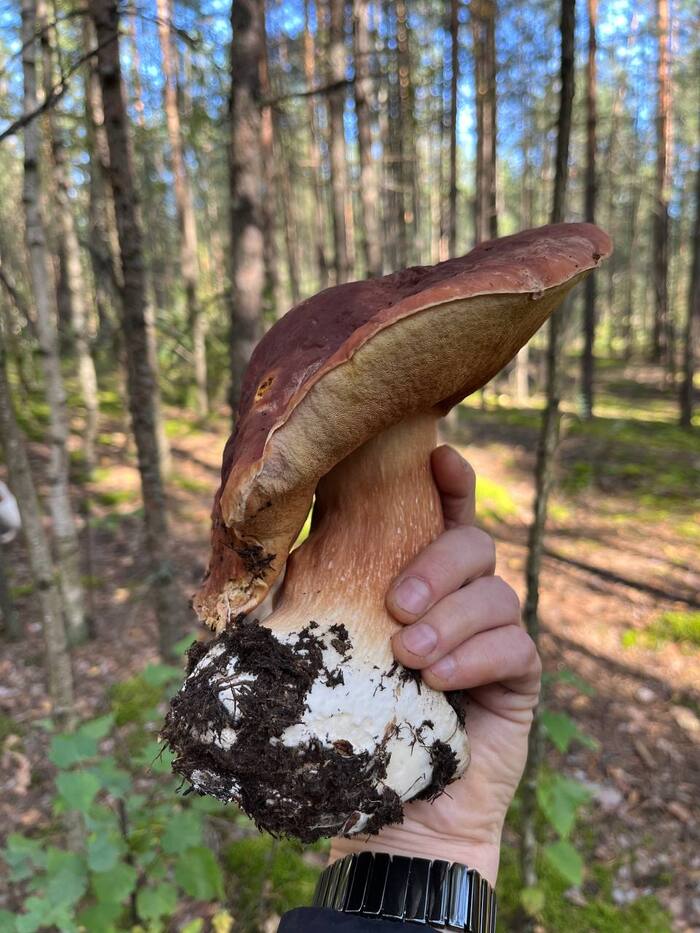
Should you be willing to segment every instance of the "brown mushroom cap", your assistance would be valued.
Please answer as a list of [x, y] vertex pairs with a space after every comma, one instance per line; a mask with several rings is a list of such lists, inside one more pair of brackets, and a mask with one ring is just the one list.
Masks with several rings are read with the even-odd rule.
[[290, 549], [306, 517], [318, 480], [361, 444], [411, 413], [436, 408], [443, 412], [487, 383], [531, 337], [575, 284], [612, 251], [609, 236], [591, 223], [551, 225], [481, 244], [465, 256], [432, 266], [411, 268], [381, 278], [342, 285], [324, 291], [297, 305], [273, 326], [257, 346], [247, 370], [235, 430], [224, 450], [221, 485], [214, 502], [211, 560], [207, 577], [194, 602], [201, 619], [220, 632], [231, 618], [258, 606], [283, 568]]

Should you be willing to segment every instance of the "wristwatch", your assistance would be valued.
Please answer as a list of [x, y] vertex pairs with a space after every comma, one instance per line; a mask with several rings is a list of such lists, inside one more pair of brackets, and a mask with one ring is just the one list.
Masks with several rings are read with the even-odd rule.
[[347, 856], [335, 862], [322, 872], [315, 891], [313, 906], [330, 908], [347, 913], [379, 918], [405, 921], [432, 927], [438, 930], [459, 931], [463, 933], [496, 933], [496, 896], [490, 884], [475, 870], [463, 864], [380, 853], [363, 852]]

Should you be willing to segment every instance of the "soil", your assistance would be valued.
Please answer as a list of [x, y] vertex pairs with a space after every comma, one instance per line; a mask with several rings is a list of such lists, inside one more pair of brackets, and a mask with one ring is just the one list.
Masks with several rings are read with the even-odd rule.
[[[674, 643], [623, 648], [623, 635], [631, 629], [642, 631], [660, 612], [697, 607], [700, 584], [696, 542], [680, 534], [672, 520], [640, 514], [619, 520], [628, 492], [613, 486], [604, 493], [593, 489], [566, 500], [567, 515], [552, 521], [543, 564], [541, 611], [543, 630], [541, 647], [546, 670], [552, 675], [574, 674], [593, 687], [589, 693], [561, 676], [548, 682], [548, 707], [570, 712], [580, 728], [598, 741], [597, 750], [574, 744], [565, 756], [550, 750], [551, 765], [588, 783], [595, 801], [588, 817], [597, 858], [615, 867], [615, 894], [622, 900], [652, 889], [673, 913], [678, 931], [700, 930], [700, 824], [697, 813], [700, 760], [700, 665], [697, 653]], [[122, 423], [102, 427], [100, 455], [101, 478], [94, 488], [103, 496], [133, 490], [132, 500], [94, 505], [87, 574], [92, 582], [92, 614], [96, 638], [75, 651], [74, 659], [80, 716], [91, 716], [103, 709], [108, 684], [124, 679], [157, 658], [157, 638], [142, 561], [143, 542], [134, 454]], [[51, 821], [51, 766], [46, 757], [48, 738], [38, 723], [50, 714], [42, 668], [43, 645], [21, 543], [14, 542], [0, 556], [8, 560], [20, 614], [27, 620], [27, 638], [16, 644], [0, 644], [0, 711], [11, 735], [4, 742], [0, 783], [0, 825], [4, 833], [30, 831]], [[507, 488], [517, 505], [515, 515], [481, 522], [497, 539], [500, 572], [521, 595], [531, 496], [533, 433], [466, 413], [451, 439], [463, 448], [478, 474]], [[211, 427], [194, 426], [173, 439], [174, 473], [169, 488], [172, 557], [182, 586], [183, 607], [205, 571], [211, 498], [218, 482], [225, 417]], [[33, 461], [40, 472], [46, 469], [47, 450], [34, 445]], [[194, 617], [183, 612], [183, 625], [195, 634]], [[574, 455], [564, 441], [563, 457]]]

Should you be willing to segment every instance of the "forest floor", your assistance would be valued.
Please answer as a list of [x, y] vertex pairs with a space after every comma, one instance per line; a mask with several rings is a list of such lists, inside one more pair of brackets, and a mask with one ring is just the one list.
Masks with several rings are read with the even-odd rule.
[[[658, 387], [658, 372], [616, 365], [604, 368], [595, 419], [585, 424], [569, 413], [564, 419], [559, 474], [543, 567], [541, 611], [548, 708], [567, 712], [596, 745], [573, 742], [565, 754], [549, 749], [550, 766], [584, 782], [592, 793], [578, 836], [587, 861], [607, 868], [608, 900], [622, 909], [652, 894], [672, 916], [675, 931], [700, 930], [700, 824], [697, 811], [700, 767], [700, 516], [697, 495], [700, 466], [699, 434], [676, 429], [674, 401]], [[119, 397], [105, 395], [100, 441], [100, 464], [90, 489], [92, 508], [88, 569], [97, 638], [74, 652], [79, 713], [86, 717], [102, 710], [108, 685], [125, 679], [156, 659], [156, 637], [143, 570], [138, 477]], [[510, 397], [490, 395], [461, 408], [446, 426], [445, 437], [467, 456], [478, 473], [478, 521], [498, 539], [499, 571], [521, 595], [539, 413], [536, 406], [515, 407]], [[3, 643], [0, 658], [0, 746], [4, 744], [0, 790], [0, 825], [3, 831], [31, 832], [52, 820], [47, 738], [37, 724], [49, 714], [42, 674], [42, 641], [19, 544], [2, 554], [9, 558], [18, 610], [27, 619], [30, 637], [10, 647]], [[172, 551], [184, 599], [190, 596], [206, 567], [209, 505], [217, 482], [226, 422], [222, 415], [200, 424], [172, 410], [167, 426], [173, 450], [173, 470], [169, 485]], [[565, 892], [570, 912], [599, 896], [591, 877], [581, 888]], [[45, 464], [45, 451], [37, 440], [32, 447], [36, 465]], [[624, 929], [614, 924], [587, 929]]]

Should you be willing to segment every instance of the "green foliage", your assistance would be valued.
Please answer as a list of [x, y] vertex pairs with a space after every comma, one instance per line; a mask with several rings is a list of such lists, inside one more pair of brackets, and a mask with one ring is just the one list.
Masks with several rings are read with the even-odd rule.
[[70, 820], [72, 839], [78, 830], [82, 841], [75, 852], [54, 846], [51, 839], [11, 834], [0, 854], [10, 880], [24, 901], [19, 913], [0, 912], [0, 930], [27, 933], [50, 928], [69, 933], [142, 929], [156, 933], [163, 930], [182, 898], [214, 902], [224, 897], [223, 873], [214, 853], [204, 846], [204, 823], [210, 813], [223, 810], [217, 802], [178, 798], [176, 782], [170, 773], [169, 756], [160, 756], [155, 734], [163, 713], [163, 703], [183, 674], [179, 668], [156, 664], [112, 690], [112, 711], [82, 724], [72, 733], [52, 735], [49, 756], [56, 768], [54, 811], [61, 818]]
[[664, 613], [645, 629], [629, 629], [624, 632], [621, 639], [623, 647], [641, 647], [654, 650], [669, 642], [677, 644], [684, 648], [693, 649], [700, 647], [700, 611], [669, 611]]
[[477, 517], [480, 522], [489, 521], [503, 522], [517, 514], [518, 508], [516, 503], [507, 489], [503, 486], [479, 474], [476, 481], [476, 499]]
[[[671, 933], [671, 919], [654, 895], [644, 896], [630, 904], [622, 906], [615, 904], [612, 898], [613, 879], [616, 866], [596, 865], [592, 868], [584, 890], [585, 906], [579, 906], [566, 898], [566, 891], [573, 884], [562, 869], [567, 867], [571, 853], [558, 848], [545, 850], [538, 861], [538, 887], [523, 889], [516, 849], [504, 845], [498, 882], [499, 913], [498, 932], [503, 933], [521, 929], [523, 912], [536, 917], [542, 933], [636, 933], [643, 930], [658, 933]], [[572, 859], [571, 866], [576, 865], [576, 859]]]
[[[300, 845], [288, 840], [276, 840], [264, 835], [257, 835], [234, 842], [226, 852], [226, 863], [236, 887], [237, 915], [237, 933], [256, 933], [260, 928], [260, 911], [263, 900], [269, 899], [269, 908], [279, 914], [299, 906], [309, 905], [321, 867], [308, 865]], [[323, 843], [317, 848], [325, 848]]]
[[540, 720], [546, 734], [555, 746], [564, 755], [573, 741], [577, 741], [587, 747], [593, 749], [598, 747], [596, 740], [581, 731], [573, 719], [565, 713], [552, 711], [545, 709], [540, 713]]
[[591, 795], [579, 782], [555, 773], [543, 773], [540, 777], [537, 787], [537, 795], [538, 803], [545, 817], [558, 834], [565, 841], [570, 835], [574, 825], [579, 807], [589, 801]]

